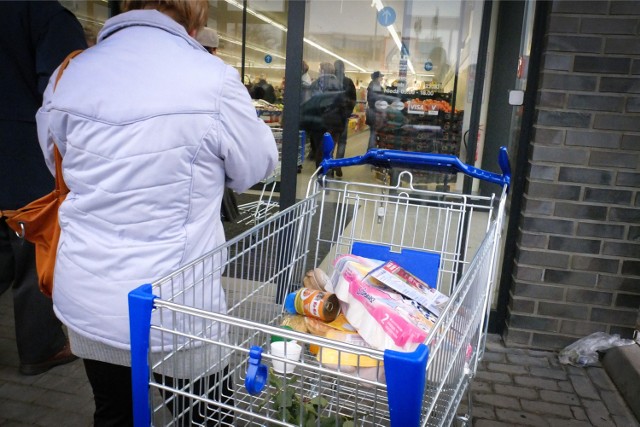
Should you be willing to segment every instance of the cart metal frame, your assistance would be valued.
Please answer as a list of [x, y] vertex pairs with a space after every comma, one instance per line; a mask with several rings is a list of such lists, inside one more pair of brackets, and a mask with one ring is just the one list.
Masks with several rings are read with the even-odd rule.
[[[365, 156], [324, 161], [309, 183], [307, 197], [164, 278], [129, 293], [135, 426], [182, 425], [186, 422], [204, 425], [231, 425], [448, 426], [456, 420], [470, 421], [470, 413], [458, 415], [458, 407], [483, 355], [510, 174], [505, 148], [499, 155], [502, 176], [465, 165], [455, 156], [371, 149]], [[305, 272], [318, 266], [328, 270], [334, 257], [351, 252], [358, 244], [373, 245], [401, 258], [409, 251], [439, 256], [439, 270], [432, 276], [438, 289], [450, 296], [450, 301], [423, 343], [410, 353], [361, 347], [279, 327], [285, 315], [281, 302], [287, 293], [299, 288]], [[502, 193], [488, 197], [446, 193], [415, 189], [409, 172], [404, 172], [396, 186], [330, 180], [326, 174], [331, 168], [364, 165], [427, 168], [447, 173], [462, 173], [498, 184]], [[336, 349], [340, 361], [350, 353], [378, 361], [372, 377], [341, 363], [332, 367], [322, 364], [310, 351], [311, 345]], [[274, 336], [297, 341], [305, 349], [299, 362], [284, 359], [268, 354], [268, 344]], [[279, 374], [267, 367], [276, 359], [295, 366], [294, 374]], [[227, 301], [220, 311], [203, 309], [214, 295]], [[232, 392], [224, 392], [230, 381]]]
[[[241, 216], [238, 223], [256, 225], [276, 213], [279, 209], [279, 201], [274, 198], [277, 185], [281, 177], [281, 161], [283, 138], [283, 128], [271, 128], [277, 147], [279, 155], [278, 164], [272, 173], [267, 177], [261, 181], [260, 195], [256, 201], [249, 202], [239, 205], [238, 208]], [[299, 131], [299, 144], [297, 164], [298, 169], [301, 170], [303, 164], [305, 152], [306, 135], [306, 131]]]

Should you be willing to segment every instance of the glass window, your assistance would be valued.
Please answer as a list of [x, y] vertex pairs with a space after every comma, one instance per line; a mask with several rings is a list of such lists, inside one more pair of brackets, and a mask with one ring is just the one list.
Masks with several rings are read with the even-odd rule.
[[59, 2], [65, 7], [75, 14], [85, 31], [85, 35], [89, 46], [94, 44], [98, 33], [109, 16], [109, 9], [107, 1], [95, 0], [72, 0], [63, 0]]
[[[356, 84], [357, 100], [346, 130], [348, 137], [345, 156], [360, 155], [372, 147], [459, 155], [465, 159], [464, 136], [470, 125], [469, 116], [473, 95], [483, 3], [474, 1], [380, 0], [309, 0], [307, 4], [305, 28], [304, 59], [309, 66], [310, 77], [314, 82], [321, 77], [321, 64], [342, 61], [345, 66], [345, 74]], [[448, 184], [457, 180], [455, 176], [445, 178], [440, 175], [426, 173], [421, 175], [421, 183], [448, 188]], [[303, 117], [303, 126], [308, 121]]]
[[[304, 18], [303, 60], [309, 66], [308, 79], [317, 86], [300, 96], [304, 99], [320, 91], [321, 64], [331, 64], [334, 73], [337, 60], [344, 65], [344, 76], [353, 82], [355, 90], [354, 101], [346, 107], [347, 113], [344, 123], [335, 124], [334, 139], [343, 140], [334, 154], [339, 157], [363, 154], [370, 147], [454, 154], [466, 159], [465, 135], [471, 125], [469, 111], [472, 103], [482, 16], [483, 2], [455, 0], [306, 0], [306, 13]], [[220, 40], [217, 52], [220, 58], [238, 70], [254, 100], [258, 114], [274, 128], [281, 126], [282, 103], [285, 81], [287, 25], [289, 0], [246, 0], [246, 14], [243, 14], [243, 0], [210, 0], [208, 26], [216, 30]], [[109, 15], [109, 1], [70, 1], [61, 2], [76, 14], [90, 36], [96, 34]], [[306, 172], [298, 176], [299, 187], [305, 187], [307, 177], [315, 168], [314, 160], [305, 159], [301, 169]], [[437, 176], [426, 174], [422, 180], [425, 184], [445, 186], [456, 181], [455, 175], [439, 182]], [[378, 80], [377, 91], [369, 91], [369, 98], [367, 88], [373, 80]], [[374, 174], [353, 179], [378, 179]], [[314, 144], [306, 144], [306, 158]], [[300, 125], [306, 125], [304, 115]]]

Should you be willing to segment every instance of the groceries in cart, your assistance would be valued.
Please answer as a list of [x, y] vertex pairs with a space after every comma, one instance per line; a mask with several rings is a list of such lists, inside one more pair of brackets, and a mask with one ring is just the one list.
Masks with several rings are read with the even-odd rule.
[[285, 308], [288, 312], [302, 314], [326, 321], [333, 321], [337, 316], [340, 310], [340, 305], [338, 299], [334, 294], [318, 290], [303, 288], [288, 295], [285, 300]]
[[[308, 271], [303, 278], [304, 287], [288, 295], [283, 306], [290, 316], [285, 317], [285, 322], [291, 324], [291, 318], [303, 315], [306, 330], [297, 326], [296, 330], [362, 347], [368, 347], [380, 350], [413, 351], [425, 340], [449, 298], [417, 277], [394, 261], [385, 262], [349, 254], [338, 257], [334, 262], [334, 270], [331, 278], [322, 270], [318, 268]], [[353, 372], [359, 369], [358, 375], [380, 380], [384, 374], [376, 360], [313, 345], [310, 350], [322, 365]]]

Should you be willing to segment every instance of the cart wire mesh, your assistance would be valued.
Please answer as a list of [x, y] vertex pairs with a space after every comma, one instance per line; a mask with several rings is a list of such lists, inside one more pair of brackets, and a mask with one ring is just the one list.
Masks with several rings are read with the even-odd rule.
[[[414, 189], [410, 173], [395, 186], [345, 182], [313, 176], [307, 197], [171, 274], [130, 294], [135, 424], [140, 425], [210, 425], [359, 426], [450, 425], [457, 416], [457, 408], [474, 375], [483, 352], [491, 294], [495, 280], [496, 258], [501, 233], [507, 184], [499, 196], [480, 197]], [[450, 297], [447, 306], [415, 354], [384, 351], [281, 328], [286, 313], [281, 305], [286, 294], [300, 288], [305, 272], [317, 266], [329, 272], [334, 257], [352, 252], [355, 243], [383, 245], [393, 252], [416, 250], [439, 255], [436, 287]], [[300, 360], [291, 360], [269, 354], [269, 342], [275, 337], [300, 344], [303, 350]], [[262, 390], [250, 390], [256, 366], [267, 369]], [[338, 358], [324, 361], [317, 348], [331, 349]], [[278, 373], [271, 367], [276, 362], [284, 363], [286, 373]]]

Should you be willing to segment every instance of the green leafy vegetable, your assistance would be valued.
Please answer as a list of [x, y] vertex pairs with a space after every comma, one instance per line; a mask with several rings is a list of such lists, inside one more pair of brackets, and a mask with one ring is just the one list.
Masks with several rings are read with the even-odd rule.
[[284, 377], [270, 369], [269, 376], [269, 384], [272, 388], [271, 401], [271, 407], [277, 414], [276, 418], [285, 422], [306, 427], [355, 427], [354, 423], [347, 417], [339, 414], [335, 414], [331, 416], [324, 416], [320, 415], [325, 407], [329, 405], [328, 400], [319, 395], [309, 399], [304, 399], [297, 395], [294, 391], [300, 379], [298, 375], [291, 375]]

